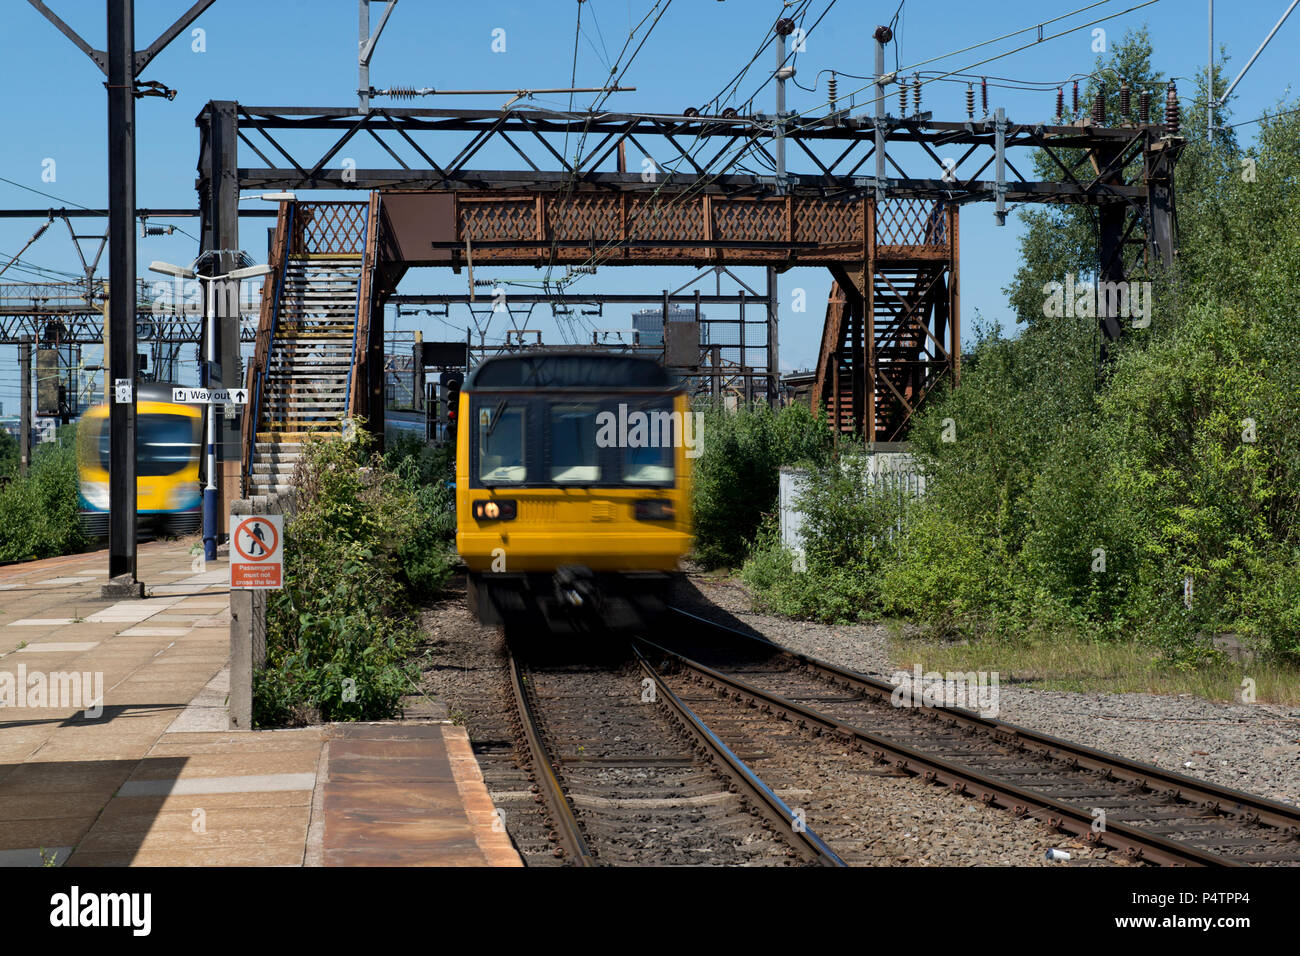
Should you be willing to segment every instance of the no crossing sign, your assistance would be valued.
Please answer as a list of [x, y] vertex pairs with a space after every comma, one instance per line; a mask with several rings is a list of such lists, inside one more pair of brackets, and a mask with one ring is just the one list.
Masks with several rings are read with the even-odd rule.
[[231, 588], [276, 589], [283, 587], [283, 515], [230, 515], [230, 548]]

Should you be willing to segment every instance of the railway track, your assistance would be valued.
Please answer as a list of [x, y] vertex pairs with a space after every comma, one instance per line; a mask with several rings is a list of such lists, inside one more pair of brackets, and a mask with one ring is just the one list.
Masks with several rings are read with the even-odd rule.
[[804, 737], [830, 736], [879, 765], [889, 766], [1014, 813], [1031, 816], [1091, 844], [1107, 847], [1146, 863], [1189, 866], [1282, 865], [1300, 863], [1300, 810], [1277, 802], [1163, 770], [961, 709], [939, 705], [896, 706], [894, 685], [781, 648], [765, 640], [680, 610], [673, 610], [682, 626], [668, 636], [636, 640], [643, 653], [670, 668], [668, 680], [682, 697], [705, 690], [714, 697], [714, 706], [696, 705], [717, 716], [717, 701], [741, 704], [770, 721], [786, 721]]
[[490, 796], [515, 847], [530, 867], [563, 866], [568, 864], [564, 850], [557, 845], [549, 811], [530, 771], [523, 767], [520, 724], [506, 703], [510, 700], [511, 691], [507, 680], [473, 696], [457, 695], [457, 702], [467, 725], [472, 727], [472, 747]]
[[604, 661], [577, 654], [563, 661], [534, 645], [521, 653], [512, 651], [507, 667], [532, 782], [545, 804], [557, 856], [574, 865], [648, 865], [652, 864], [781, 865], [801, 862], [842, 865], [838, 857], [768, 785], [698, 717], [642, 655], [604, 645]]

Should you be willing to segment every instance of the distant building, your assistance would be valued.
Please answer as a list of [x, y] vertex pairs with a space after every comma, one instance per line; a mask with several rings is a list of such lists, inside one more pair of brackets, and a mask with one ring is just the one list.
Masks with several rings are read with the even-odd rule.
[[[664, 331], [663, 308], [645, 308], [632, 314], [633, 327], [638, 333], [638, 341], [640, 349], [659, 351], [664, 347]], [[694, 310], [670, 305], [668, 318], [669, 322], [694, 322], [696, 317]], [[708, 343], [707, 331], [709, 326], [701, 320], [700, 333], [700, 341], [702, 345]], [[705, 315], [701, 312], [700, 319], [704, 321]]]

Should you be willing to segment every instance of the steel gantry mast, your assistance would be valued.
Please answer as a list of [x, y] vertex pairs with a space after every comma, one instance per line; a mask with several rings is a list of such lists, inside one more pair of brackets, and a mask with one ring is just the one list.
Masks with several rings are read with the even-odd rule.
[[107, 77], [109, 205], [109, 281], [112, 290], [108, 313], [109, 342], [107, 364], [115, 388], [110, 411], [110, 461], [109, 582], [102, 587], [106, 597], [143, 597], [144, 589], [136, 574], [136, 410], [134, 385], [136, 376], [136, 273], [135, 212], [136, 208], [135, 99], [140, 95], [176, 95], [157, 84], [137, 82], [140, 74], [169, 43], [215, 1], [199, 0], [142, 52], [135, 49], [134, 0], [107, 0], [107, 51], [96, 50], [40, 0], [28, 2], [85, 53]]

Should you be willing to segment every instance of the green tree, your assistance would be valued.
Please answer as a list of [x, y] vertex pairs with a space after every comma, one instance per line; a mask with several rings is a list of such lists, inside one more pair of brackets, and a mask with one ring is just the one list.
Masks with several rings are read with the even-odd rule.
[[6, 431], [0, 429], [0, 478], [18, 473], [20, 464], [20, 448], [18, 440]]

